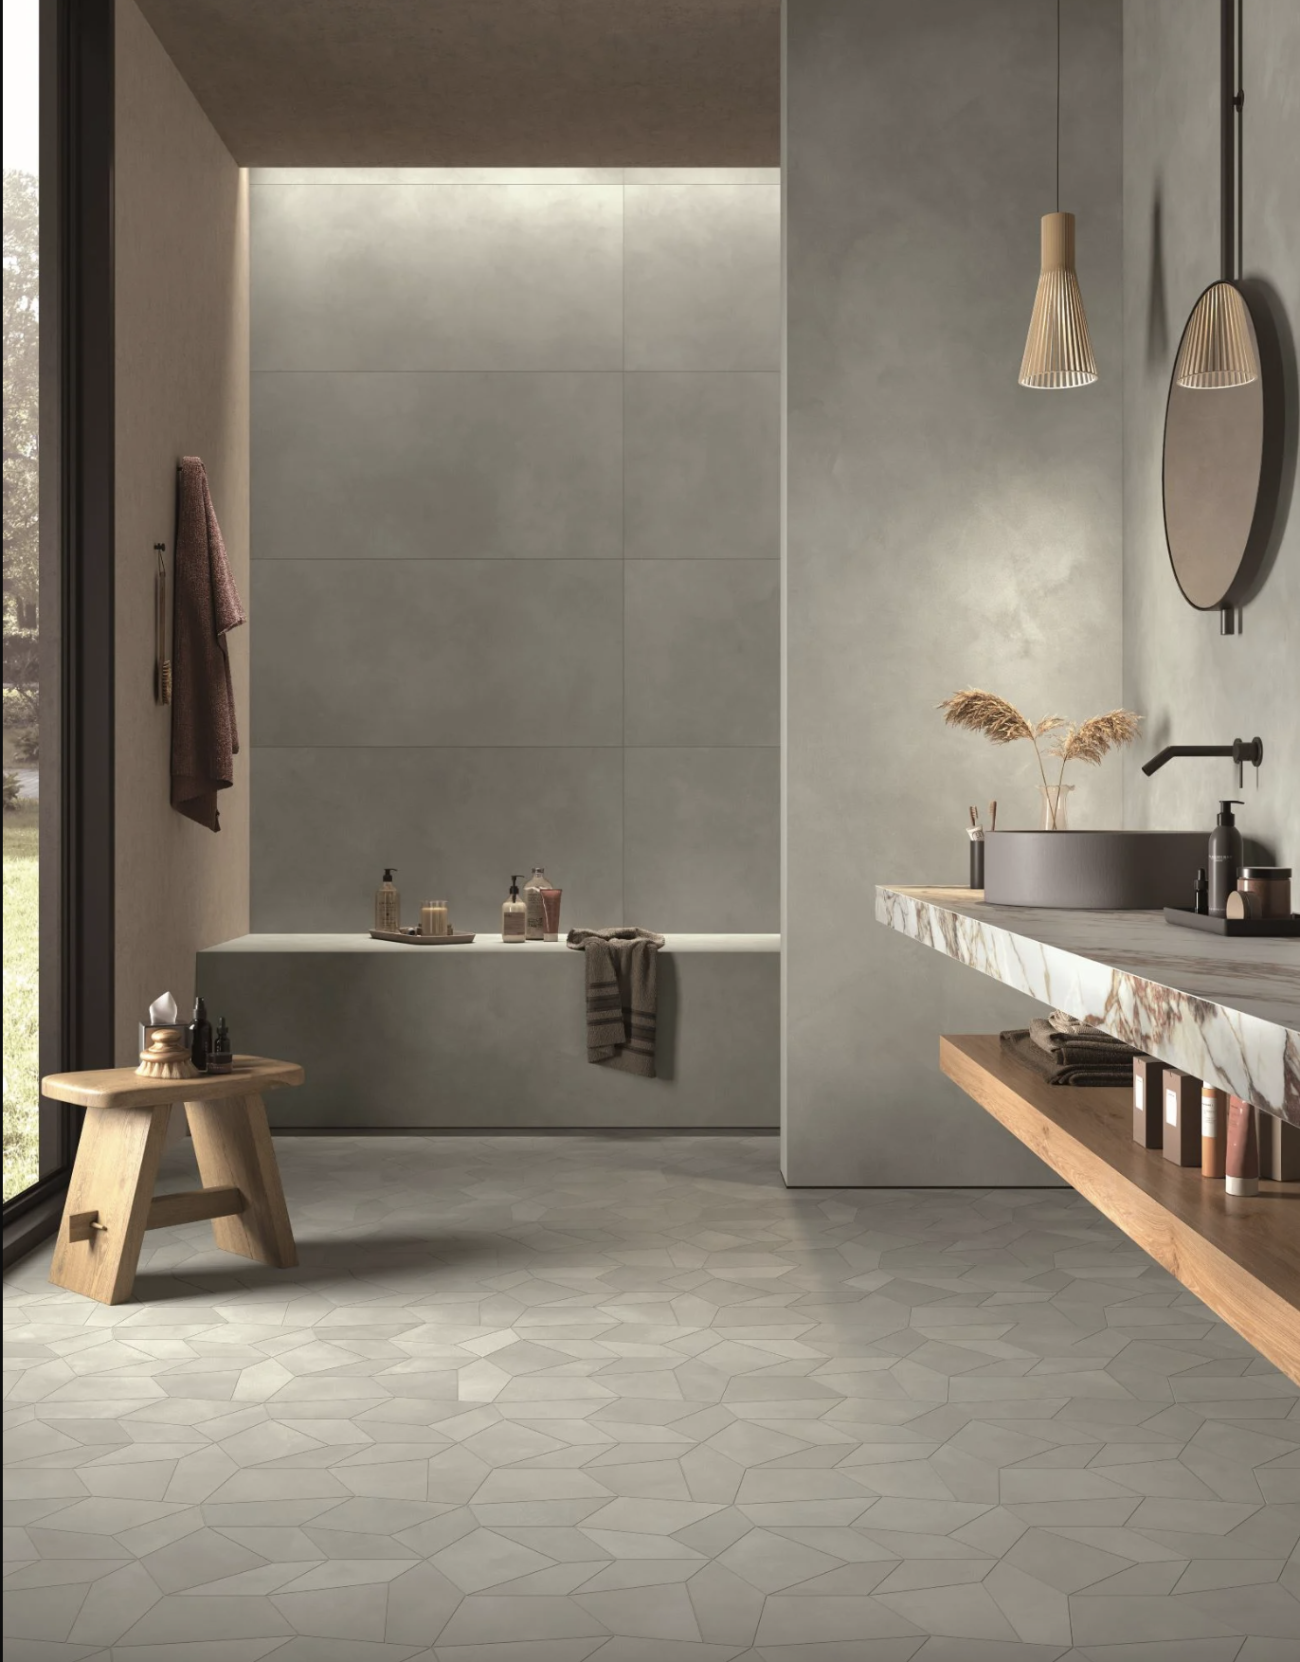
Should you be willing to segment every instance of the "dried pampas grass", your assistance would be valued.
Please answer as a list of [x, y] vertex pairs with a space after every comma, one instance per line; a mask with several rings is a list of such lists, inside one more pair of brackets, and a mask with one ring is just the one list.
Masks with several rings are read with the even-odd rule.
[[1112, 749], [1120, 747], [1132, 741], [1139, 734], [1141, 717], [1120, 708], [1103, 715], [1091, 718], [1078, 726], [1067, 724], [1065, 732], [1058, 735], [1048, 753], [1066, 763], [1075, 759], [1096, 767]]
[[[951, 695], [939, 705], [947, 725], [982, 734], [995, 744], [1007, 744], [1024, 739], [1032, 744], [1055, 827], [1056, 809], [1067, 763], [1077, 760], [1096, 767], [1111, 750], [1129, 743], [1139, 734], [1141, 719], [1136, 713], [1118, 708], [1077, 725], [1053, 714], [1032, 722], [1004, 698], [978, 688], [966, 688]], [[1038, 740], [1049, 735], [1055, 735], [1047, 753], [1060, 761], [1055, 797], [1049, 785]]]

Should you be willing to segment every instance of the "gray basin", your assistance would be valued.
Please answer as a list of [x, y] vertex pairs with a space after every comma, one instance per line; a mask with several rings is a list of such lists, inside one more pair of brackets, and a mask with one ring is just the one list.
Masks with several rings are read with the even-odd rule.
[[985, 833], [985, 901], [994, 904], [1056, 908], [1118, 910], [1154, 910], [1169, 906], [1192, 907], [1196, 872], [1208, 865], [1208, 832], [1198, 831], [1070, 831], [1015, 830]]

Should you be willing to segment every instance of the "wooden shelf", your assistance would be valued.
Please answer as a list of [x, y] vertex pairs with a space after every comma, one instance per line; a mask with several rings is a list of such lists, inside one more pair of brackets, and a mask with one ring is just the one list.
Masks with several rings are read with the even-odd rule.
[[1142, 1149], [1131, 1137], [1131, 1094], [1125, 1089], [1053, 1087], [1006, 1055], [996, 1034], [940, 1037], [941, 1069], [1125, 1233], [1292, 1379], [1300, 1383], [1300, 1183], [1263, 1182], [1257, 1199], [1227, 1196], [1223, 1183], [1166, 1162], [1159, 1151]]

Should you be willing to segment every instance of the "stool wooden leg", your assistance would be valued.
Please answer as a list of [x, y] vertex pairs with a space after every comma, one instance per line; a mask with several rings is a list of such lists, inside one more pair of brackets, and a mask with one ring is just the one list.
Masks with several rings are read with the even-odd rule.
[[[170, 1104], [139, 1108], [94, 1107], [87, 1109], [49, 1278], [55, 1284], [110, 1305], [124, 1302], [131, 1295], [158, 1169], [166, 1139]], [[70, 1219], [83, 1214], [95, 1214], [95, 1223], [78, 1230], [81, 1238], [72, 1239]]]
[[245, 1208], [240, 1214], [212, 1219], [214, 1237], [217, 1247], [281, 1269], [296, 1266], [298, 1259], [264, 1107], [260, 1095], [212, 1102], [188, 1101], [184, 1104], [204, 1188], [238, 1187], [246, 1198]]

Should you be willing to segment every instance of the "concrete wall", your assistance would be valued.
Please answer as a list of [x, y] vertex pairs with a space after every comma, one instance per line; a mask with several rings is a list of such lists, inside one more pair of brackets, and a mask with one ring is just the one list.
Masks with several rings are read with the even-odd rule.
[[[247, 756], [236, 757], [235, 786], [221, 796], [221, 831], [215, 835], [174, 812], [169, 804], [170, 711], [153, 700], [155, 541], [166, 542], [169, 574], [173, 551], [176, 459], [184, 453], [203, 456], [237, 586], [248, 596], [248, 386], [247, 196], [245, 180], [132, 0], [119, 0], [116, 9], [116, 143], [115, 188], [116, 280], [116, 1025], [119, 1063], [136, 1059], [136, 1023], [153, 997], [169, 986], [182, 1003], [193, 998], [196, 951], [247, 930], [249, 858]], [[249, 708], [247, 628], [229, 637], [238, 718], [246, 733]]]
[[[967, 804], [998, 798], [1000, 825], [1034, 824], [1038, 800], [1028, 755], [945, 730], [934, 706], [955, 687], [986, 685], [1034, 714], [1093, 715], [1120, 700], [1121, 358], [1120, 13], [1118, 0], [1075, 0], [1065, 8], [1061, 205], [1078, 215], [1078, 269], [1102, 379], [1093, 387], [1057, 394], [1021, 390], [1016, 381], [1037, 276], [1039, 216], [1054, 207], [1055, 7], [1046, 0], [793, 0], [787, 9], [784, 187], [786, 195], [787, 513], [785, 632], [784, 1172], [792, 1184], [989, 1184], [1052, 1180], [1041, 1165], [937, 1073], [937, 1034], [1023, 1024], [1033, 1005], [872, 922], [874, 882], [965, 882]], [[1114, 762], [1079, 779], [1077, 824], [1120, 823], [1120, 775]]]
[[[1217, 797], [1244, 797], [1237, 824], [1279, 863], [1300, 864], [1300, 524], [1292, 513], [1259, 596], [1245, 607], [1240, 634], [1221, 637], [1217, 613], [1198, 613], [1184, 602], [1170, 571], [1163, 530], [1161, 476], [1164, 413], [1170, 375], [1184, 323], [1202, 289], [1219, 275], [1219, 8], [1217, 0], [1126, 0], [1124, 11], [1124, 318], [1125, 366], [1124, 584], [1124, 700], [1147, 715], [1147, 755], [1166, 743], [1218, 743], [1258, 735], [1265, 741], [1265, 766], [1238, 791], [1230, 761], [1175, 761], [1150, 780], [1139, 774], [1137, 754], [1125, 766], [1125, 822], [1135, 826], [1212, 828]], [[1290, 350], [1291, 457], [1295, 446], [1294, 338], [1300, 277], [1300, 9], [1293, 0], [1249, 0], [1244, 9], [1243, 274], [1273, 296]]]
[[778, 911], [779, 191], [775, 171], [492, 170], [260, 170], [253, 181], [254, 928], [269, 931], [364, 929], [383, 864], [396, 865], [408, 920], [423, 896], [446, 895], [457, 925], [494, 929], [510, 873], [540, 862], [565, 889], [565, 923], [639, 922], [663, 930], [772, 931]]

